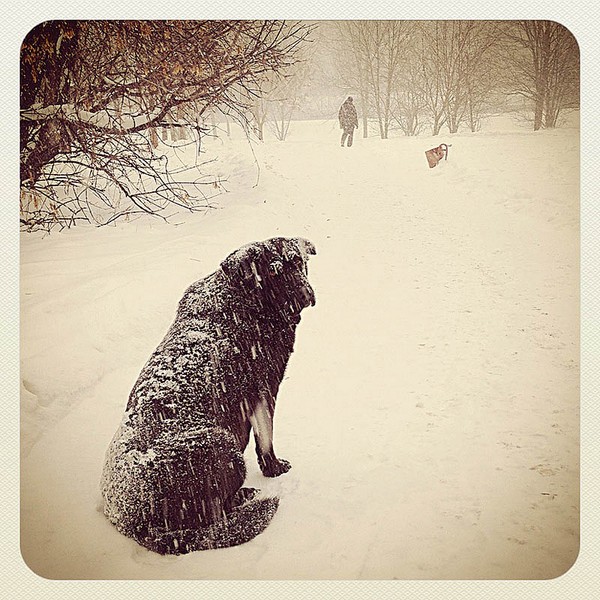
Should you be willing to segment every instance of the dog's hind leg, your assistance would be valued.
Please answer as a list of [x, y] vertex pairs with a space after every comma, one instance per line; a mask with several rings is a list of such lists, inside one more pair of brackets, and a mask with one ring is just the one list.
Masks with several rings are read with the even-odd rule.
[[265, 529], [277, 510], [278, 498], [257, 498], [257, 490], [241, 487], [245, 477], [245, 467], [242, 454], [232, 433], [219, 427], [213, 427], [174, 436], [163, 436], [153, 447], [153, 467], [147, 473], [146, 489], [151, 489], [150, 509], [145, 512], [148, 520], [131, 535], [143, 546], [161, 554], [180, 554], [193, 551], [232, 546], [247, 542]]
[[246, 472], [243, 456], [232, 433], [218, 426], [162, 435], [152, 446], [152, 464], [148, 464], [145, 473], [146, 502], [148, 509], [144, 511], [143, 526], [134, 528], [140, 533], [136, 538], [142, 545], [156, 549], [160, 539], [172, 538], [177, 539], [181, 531], [202, 529], [222, 519], [242, 485]]

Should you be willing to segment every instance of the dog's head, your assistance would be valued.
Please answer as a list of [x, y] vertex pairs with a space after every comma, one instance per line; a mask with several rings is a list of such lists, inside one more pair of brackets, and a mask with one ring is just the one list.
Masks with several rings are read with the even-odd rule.
[[307, 263], [310, 255], [316, 255], [316, 249], [312, 243], [302, 238], [290, 238], [278, 237], [259, 242], [251, 243], [233, 252], [221, 264], [221, 268], [232, 285], [243, 290], [247, 300], [281, 316], [287, 320], [296, 323], [300, 320], [300, 312], [305, 308], [315, 304], [315, 295], [307, 277]]

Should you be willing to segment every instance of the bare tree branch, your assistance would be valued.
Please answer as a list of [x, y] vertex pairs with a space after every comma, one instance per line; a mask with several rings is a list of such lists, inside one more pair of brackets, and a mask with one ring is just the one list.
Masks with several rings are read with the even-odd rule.
[[[66, 227], [80, 219], [101, 224], [114, 221], [116, 215], [128, 215], [137, 211], [161, 215], [170, 205], [193, 210], [205, 207], [210, 196], [201, 191], [198, 175], [191, 182], [174, 179], [162, 153], [156, 151], [159, 128], [193, 132], [199, 137], [206, 133], [199, 123], [203, 116], [221, 105], [244, 119], [252, 98], [260, 93], [261, 82], [271, 73], [282, 73], [295, 62], [298, 50], [311, 30], [303, 23], [278, 21], [49, 21], [30, 31], [21, 48], [21, 150], [22, 222], [24, 229], [53, 228], [53, 222]], [[215, 193], [221, 183], [213, 178], [208, 183]], [[131, 209], [119, 208], [127, 202]]]

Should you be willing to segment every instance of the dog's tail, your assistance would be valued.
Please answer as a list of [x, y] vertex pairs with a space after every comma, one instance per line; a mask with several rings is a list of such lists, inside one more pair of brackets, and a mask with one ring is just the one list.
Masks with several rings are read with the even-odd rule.
[[249, 541], [264, 531], [277, 511], [279, 501], [278, 497], [256, 498], [257, 490], [243, 487], [240, 491], [245, 498], [241, 503], [234, 506], [225, 514], [222, 519], [210, 525], [200, 527], [196, 529], [170, 530], [150, 530], [143, 539], [137, 539], [140, 544], [153, 551], [162, 554], [183, 554], [194, 551], [229, 547], [239, 545]]

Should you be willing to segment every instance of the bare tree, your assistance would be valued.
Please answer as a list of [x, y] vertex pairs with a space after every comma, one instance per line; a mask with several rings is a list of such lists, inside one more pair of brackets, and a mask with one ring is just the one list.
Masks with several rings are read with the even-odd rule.
[[460, 125], [466, 121], [472, 130], [478, 129], [480, 119], [487, 101], [493, 92], [498, 80], [493, 75], [495, 66], [494, 51], [500, 37], [500, 27], [492, 22], [462, 21], [436, 21], [422, 23], [423, 42], [422, 55], [424, 63], [423, 69], [428, 103], [433, 123], [433, 133], [437, 136], [443, 124], [447, 125], [451, 134], [457, 132]]
[[[156, 154], [157, 128], [191, 127], [199, 134], [198, 118], [215, 106], [244, 114], [266, 74], [285, 70], [295, 62], [295, 53], [310, 31], [305, 24], [276, 21], [50, 21], [37, 26], [24, 40], [21, 51], [21, 223], [26, 230], [71, 225], [81, 220], [103, 223], [138, 212], [162, 215], [170, 205], [192, 210], [207, 203], [203, 185], [214, 189], [214, 181], [174, 175], [162, 154]], [[195, 114], [191, 120], [184, 107], [193, 105]]]
[[357, 74], [362, 106], [370, 105], [376, 115], [381, 139], [387, 139], [393, 118], [393, 95], [401, 65], [409, 30], [408, 21], [360, 21], [358, 22], [340, 22], [340, 30], [346, 42], [350, 46], [353, 65], [353, 72]]
[[264, 128], [266, 124], [279, 141], [284, 141], [288, 134], [292, 118], [300, 107], [305, 86], [309, 77], [309, 64], [306, 57], [306, 53], [302, 53], [302, 57], [283, 74], [275, 72], [262, 80], [260, 89], [249, 110], [254, 131], [261, 142], [264, 138]]
[[249, 108], [249, 112], [251, 116], [252, 128], [260, 141], [264, 141], [264, 129], [268, 115], [268, 102], [266, 98], [266, 85], [263, 83], [263, 87], [258, 97], [254, 99]]
[[270, 118], [268, 122], [277, 139], [281, 141], [285, 140], [288, 134], [291, 120], [293, 116], [298, 110], [302, 102], [302, 98], [304, 87], [309, 77], [309, 64], [305, 61], [299, 61], [294, 66], [289, 69], [283, 77], [275, 76], [279, 79], [268, 97], [269, 113]]
[[419, 76], [412, 82], [422, 86], [425, 110], [431, 123], [432, 135], [437, 136], [446, 122], [445, 91], [443, 72], [441, 68], [431, 47], [433, 38], [422, 31], [422, 35], [415, 40], [415, 58], [417, 62]]
[[469, 127], [472, 132], [479, 130], [481, 125], [481, 119], [491, 113], [492, 106], [500, 88], [500, 74], [501, 66], [498, 62], [498, 47], [503, 34], [502, 26], [497, 22], [489, 21], [472, 21], [467, 24], [465, 33], [466, 41], [463, 61], [465, 97], [466, 107], [464, 121]]
[[407, 46], [403, 56], [403, 61], [396, 80], [393, 93], [393, 116], [405, 135], [410, 136], [418, 135], [423, 130], [428, 103], [428, 88], [423, 69], [422, 50], [422, 45], [418, 27], [411, 24], [410, 42]]
[[510, 22], [505, 25], [506, 37], [508, 45], [505, 51], [506, 60], [511, 65], [511, 75], [508, 82], [509, 88], [532, 103], [533, 107], [533, 127], [535, 131], [543, 127], [550, 128], [555, 127], [561, 110], [570, 106], [577, 106], [579, 93], [579, 50], [575, 38], [565, 27], [556, 22], [539, 20], [541, 21], [526, 21]]
[[367, 139], [369, 132], [368, 122], [370, 102], [370, 90], [368, 80], [368, 64], [370, 60], [369, 49], [366, 41], [368, 37], [367, 30], [369, 23], [365, 21], [341, 21], [335, 23], [337, 36], [336, 45], [339, 49], [336, 55], [336, 65], [338, 73], [338, 86], [346, 92], [354, 90], [358, 91], [360, 111], [363, 129], [363, 137]]

